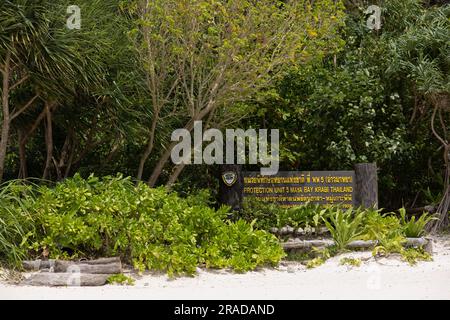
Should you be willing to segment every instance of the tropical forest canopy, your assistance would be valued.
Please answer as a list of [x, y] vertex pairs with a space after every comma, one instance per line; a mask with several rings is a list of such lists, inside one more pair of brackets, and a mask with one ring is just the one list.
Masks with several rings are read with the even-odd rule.
[[[192, 130], [194, 121], [201, 120], [210, 128], [271, 128], [281, 130], [281, 168], [285, 170], [346, 170], [361, 162], [376, 162], [379, 167], [381, 206], [389, 208], [408, 207], [439, 203], [448, 191], [449, 176], [450, 70], [450, 5], [443, 1], [398, 0], [373, 1], [295, 0], [290, 1], [260, 0], [157, 0], [153, 1], [77, 0], [82, 18], [80, 28], [67, 28], [67, 9], [75, 1], [57, 0], [5, 0], [0, 3], [1, 140], [0, 145], [0, 179], [33, 178], [60, 181], [77, 173], [87, 178], [92, 173], [99, 176], [121, 173], [152, 185], [174, 184], [175, 189], [185, 191], [203, 188], [217, 189], [216, 167], [204, 165], [174, 166], [169, 158], [172, 145], [171, 132], [179, 128]], [[381, 7], [381, 28], [375, 31], [367, 27], [369, 4]]]

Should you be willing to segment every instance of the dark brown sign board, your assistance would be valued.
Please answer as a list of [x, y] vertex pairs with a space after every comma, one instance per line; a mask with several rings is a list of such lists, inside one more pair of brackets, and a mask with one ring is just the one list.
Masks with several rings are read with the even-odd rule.
[[264, 201], [278, 203], [284, 207], [291, 207], [307, 203], [318, 204], [331, 204], [335, 205], [339, 204], [345, 207], [350, 207], [355, 205], [355, 171], [285, 171], [273, 176], [263, 176], [258, 172], [243, 172], [244, 188], [244, 197], [256, 197]]

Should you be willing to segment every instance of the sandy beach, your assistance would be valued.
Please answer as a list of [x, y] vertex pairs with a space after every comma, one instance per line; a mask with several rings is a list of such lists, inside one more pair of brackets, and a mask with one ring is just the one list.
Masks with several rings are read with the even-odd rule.
[[[298, 262], [284, 262], [276, 269], [266, 269], [244, 274], [236, 274], [225, 271], [210, 271], [200, 270], [196, 277], [186, 277], [170, 280], [164, 275], [146, 274], [137, 278], [134, 286], [123, 286], [109, 285], [102, 287], [69, 287], [57, 288], [18, 286], [0, 282], [0, 299], [181, 299], [185, 300], [208, 299], [363, 299], [450, 299], [450, 236], [433, 238], [433, 262], [419, 262], [416, 266], [411, 266], [396, 256], [374, 260], [370, 252], [353, 252], [331, 258], [323, 265], [310, 270]], [[362, 262], [361, 267], [340, 266], [340, 260], [344, 257], [360, 258]]]

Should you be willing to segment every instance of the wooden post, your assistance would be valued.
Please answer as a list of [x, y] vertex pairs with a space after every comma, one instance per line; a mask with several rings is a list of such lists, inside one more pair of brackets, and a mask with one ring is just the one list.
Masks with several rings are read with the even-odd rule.
[[376, 163], [365, 163], [361, 164], [355, 164], [355, 207], [372, 208], [378, 209], [378, 184], [377, 167]]
[[240, 211], [242, 207], [243, 191], [244, 185], [241, 165], [221, 165], [220, 170], [219, 182], [220, 188], [220, 192], [219, 203], [230, 206], [233, 211]]

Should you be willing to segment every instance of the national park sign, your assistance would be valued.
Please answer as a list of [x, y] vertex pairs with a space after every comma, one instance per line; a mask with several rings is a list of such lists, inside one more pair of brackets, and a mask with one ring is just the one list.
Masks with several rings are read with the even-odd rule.
[[378, 208], [378, 169], [376, 163], [363, 163], [354, 165], [354, 171], [290, 171], [280, 172], [276, 175], [262, 176], [259, 171], [253, 172], [243, 172], [240, 165], [221, 165], [220, 188], [220, 203], [230, 206], [235, 211], [239, 211], [242, 207], [242, 198], [247, 197], [256, 197], [264, 201], [277, 203], [285, 207], [291, 207], [307, 203], [320, 204], [342, 205], [348, 207]]
[[355, 205], [355, 171], [290, 171], [288, 172], [280, 172], [276, 175], [272, 176], [262, 176], [257, 172], [243, 172], [244, 182], [244, 197], [256, 197], [267, 202], [274, 202], [286, 207], [291, 207], [307, 203], [318, 204], [340, 204], [347, 208]]

